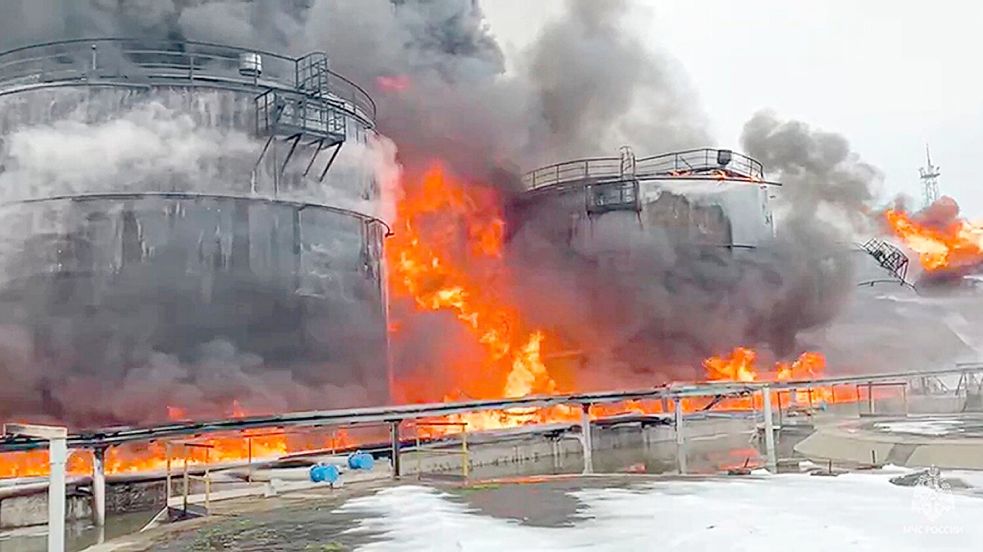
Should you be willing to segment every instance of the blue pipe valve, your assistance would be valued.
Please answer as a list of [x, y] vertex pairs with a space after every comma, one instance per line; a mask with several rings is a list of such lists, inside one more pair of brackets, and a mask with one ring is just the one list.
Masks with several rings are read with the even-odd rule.
[[350, 469], [357, 470], [364, 470], [368, 471], [373, 469], [374, 463], [374, 458], [371, 454], [359, 451], [356, 451], [348, 456], [347, 460], [347, 464]]
[[329, 464], [320, 463], [310, 467], [309, 475], [312, 482], [318, 483], [325, 482], [329, 484], [333, 484], [340, 478], [340, 472], [337, 466]]

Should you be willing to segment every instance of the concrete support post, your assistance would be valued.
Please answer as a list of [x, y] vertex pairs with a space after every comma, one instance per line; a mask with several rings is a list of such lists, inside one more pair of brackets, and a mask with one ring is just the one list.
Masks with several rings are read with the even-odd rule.
[[48, 520], [47, 551], [52, 552], [65, 552], [66, 484], [66, 464], [68, 456], [67, 441], [68, 433], [65, 427], [13, 423], [3, 425], [2, 435], [18, 435], [48, 440], [49, 451]]
[[593, 474], [592, 445], [592, 433], [590, 415], [590, 404], [582, 404], [581, 425], [583, 456], [584, 465], [583, 470], [583, 474]]
[[858, 417], [863, 417], [862, 409], [862, 405], [860, 388], [860, 384], [854, 384], [855, 390], [857, 409]]
[[681, 475], [687, 473], [687, 463], [684, 430], [684, 416], [681, 399], [677, 397], [674, 400], [674, 406], [675, 438], [677, 450], [677, 458], [678, 470]]
[[106, 448], [102, 447], [98, 447], [92, 450], [93, 459], [92, 478], [92, 518], [93, 524], [97, 527], [104, 527], [105, 523], [106, 498], [105, 475], [105, 458]]
[[[253, 450], [252, 437], [247, 437], [247, 453], [248, 459], [247, 458], [248, 465], [247, 480], [248, 484], [253, 482]], [[334, 437], [332, 437], [332, 456], [335, 453], [334, 448]]]
[[773, 473], [777, 473], [777, 459], [775, 445], [774, 431], [770, 388], [766, 386], [762, 389], [763, 401], [763, 412], [766, 454], [767, 460], [767, 469]]
[[66, 473], [67, 445], [65, 437], [54, 437], [49, 440], [49, 456], [50, 468], [48, 502], [48, 552], [63, 552], [65, 548], [66, 485]]
[[400, 444], [399, 421], [390, 422], [392, 475], [394, 479], [399, 479], [401, 474], [400, 451]]
[[165, 505], [164, 506], [165, 511], [170, 506], [172, 495], [172, 466], [171, 443], [165, 440], [166, 474]]
[[905, 381], [902, 386], [902, 395], [904, 415], [905, 417], [909, 416], [908, 391], [908, 381]]
[[182, 506], [184, 514], [186, 515], [188, 511], [190, 490], [189, 467], [189, 451], [188, 446], [186, 443], [181, 446], [184, 454], [183, 463], [183, 497]]
[[776, 396], [778, 404], [778, 418], [779, 436], [781, 431], [784, 427], [783, 412], [782, 397], [782, 393], [780, 390], [776, 392]]

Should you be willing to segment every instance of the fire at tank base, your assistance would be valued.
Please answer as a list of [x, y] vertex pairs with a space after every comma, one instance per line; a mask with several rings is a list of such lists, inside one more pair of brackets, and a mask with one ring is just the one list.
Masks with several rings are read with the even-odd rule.
[[[756, 403], [756, 410], [726, 410], [711, 396], [704, 408], [678, 418], [684, 429], [677, 435], [673, 415], [627, 413], [606, 416], [591, 421], [590, 455], [585, 457], [581, 423], [542, 424], [462, 434], [452, 434], [418, 442], [415, 435], [401, 434], [398, 458], [402, 481], [422, 481], [432, 484], [470, 485], [484, 481], [561, 474], [597, 473], [742, 475], [769, 463], [767, 427]], [[980, 367], [961, 367], [935, 377], [912, 374], [867, 376], [785, 383], [789, 387], [773, 391], [772, 427], [775, 431], [775, 468], [778, 472], [832, 469], [830, 464], [802, 462], [810, 457], [798, 451], [815, 429], [859, 419], [865, 423], [877, 415], [894, 424], [906, 411], [912, 421], [932, 411], [948, 417], [965, 410], [980, 410]], [[209, 512], [235, 511], [271, 495], [295, 496], [298, 501], [333, 495], [326, 484], [309, 482], [311, 464], [337, 462], [343, 456], [319, 449], [253, 465], [209, 465]], [[139, 528], [130, 526], [114, 534], [114, 519], [128, 519], [125, 508], [142, 504], [144, 523], [162, 505], [165, 486], [160, 472], [109, 477], [107, 492], [111, 520], [101, 532], [108, 539]], [[358, 446], [378, 459], [372, 469], [342, 474], [340, 481], [347, 489], [374, 488], [392, 482], [392, 442]], [[45, 515], [43, 482], [41, 488], [19, 485], [19, 496], [6, 498], [0, 504], [0, 515], [19, 516], [20, 523], [29, 523], [31, 513]], [[85, 479], [73, 480], [68, 511], [79, 520], [76, 527], [86, 527], [85, 519], [91, 512], [91, 488]], [[201, 505], [205, 499], [203, 468], [190, 469], [189, 505]], [[809, 404], [809, 389], [824, 389], [835, 383], [840, 401], [827, 404], [818, 398]], [[171, 507], [181, 509], [183, 501], [181, 475], [174, 475]], [[877, 463], [835, 462], [835, 470], [881, 465]], [[726, 387], [732, 392], [743, 384], [717, 384], [717, 393]], [[85, 539], [101, 533], [81, 530]], [[13, 517], [1, 520], [6, 526], [13, 525]], [[593, 400], [602, 400], [604, 394], [596, 394]], [[393, 410], [417, 407], [388, 407]], [[680, 388], [698, 389], [698, 385]]]

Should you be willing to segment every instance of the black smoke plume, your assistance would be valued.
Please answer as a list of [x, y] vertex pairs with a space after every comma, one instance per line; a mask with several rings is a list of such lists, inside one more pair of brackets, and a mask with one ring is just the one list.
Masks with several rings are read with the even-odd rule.
[[[0, 4], [0, 40], [7, 47], [63, 38], [117, 36], [214, 41], [299, 55], [316, 49], [328, 52], [333, 68], [368, 89], [379, 103], [378, 131], [396, 141], [400, 163], [412, 172], [439, 158], [468, 179], [493, 184], [512, 202], [522, 170], [572, 157], [607, 155], [628, 143], [644, 154], [711, 144], [704, 117], [681, 69], [671, 57], [653, 49], [630, 28], [631, 6], [624, 0], [571, 0], [509, 68], [478, 3], [468, 0], [10, 0]], [[747, 125], [744, 146], [786, 179], [791, 224], [774, 239], [758, 245], [757, 254], [726, 249], [712, 243], [696, 243], [657, 225], [649, 233], [631, 234], [634, 221], [613, 216], [588, 248], [574, 247], [568, 237], [569, 215], [546, 207], [533, 218], [513, 221], [508, 261], [523, 282], [516, 291], [536, 324], [553, 329], [563, 342], [585, 349], [583, 382], [617, 383], [599, 376], [610, 372], [651, 381], [654, 371], [666, 378], [693, 377], [700, 358], [739, 345], [765, 344], [781, 356], [795, 351], [798, 331], [828, 322], [847, 290], [850, 271], [839, 255], [838, 233], [817, 221], [804, 207], [818, 199], [849, 221], [867, 199], [870, 168], [856, 162], [843, 140], [760, 114]], [[184, 358], [158, 351], [145, 337], [155, 323], [167, 324], [165, 301], [154, 300], [142, 322], [127, 328], [102, 327], [123, 339], [84, 343], [89, 334], [42, 313], [51, 308], [42, 296], [25, 301], [10, 295], [11, 308], [28, 308], [25, 317], [44, 316], [42, 335], [15, 325], [1, 335], [0, 374], [23, 385], [0, 401], [0, 416], [53, 417], [75, 424], [142, 422], [161, 418], [166, 404], [189, 401], [209, 414], [220, 412], [231, 397], [263, 409], [329, 407], [372, 400], [350, 359], [313, 365], [263, 357], [220, 340], [206, 343]], [[326, 328], [303, 326], [300, 335], [345, 338], [349, 313], [332, 313]], [[416, 345], [393, 351], [396, 364], [427, 365], [430, 353]], [[295, 316], [309, 307], [299, 298], [283, 310], [251, 314], [260, 330], [264, 316]], [[226, 148], [242, 141], [211, 138], [220, 159], [230, 159]], [[626, 231], [635, 239], [629, 256], [616, 255]], [[54, 281], [41, 289], [53, 298], [65, 285]], [[413, 335], [440, 335], [439, 321]], [[666, 194], [666, 202], [689, 203], [684, 194]], [[192, 135], [208, 139], [192, 116]], [[94, 358], [79, 351], [102, 349]], [[235, 288], [248, 297], [248, 287]]]

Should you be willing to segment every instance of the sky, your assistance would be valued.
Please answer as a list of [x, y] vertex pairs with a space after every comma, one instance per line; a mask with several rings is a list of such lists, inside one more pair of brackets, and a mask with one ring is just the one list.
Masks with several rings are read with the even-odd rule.
[[[832, 0], [792, 2], [773, 0], [628, 0], [631, 25], [646, 38], [650, 49], [667, 52], [678, 61], [698, 95], [719, 146], [739, 148], [739, 135], [744, 122], [760, 109], [771, 108], [782, 117], [801, 120], [819, 128], [843, 134], [862, 157], [885, 173], [881, 196], [885, 201], [899, 193], [921, 198], [918, 168], [925, 164], [925, 145], [930, 144], [933, 162], [941, 167], [941, 193], [955, 197], [968, 217], [983, 219], [983, 190], [975, 163], [983, 149], [983, 3], [966, 0], [941, 0], [937, 2], [870, 0]], [[507, 55], [513, 55], [534, 40], [543, 25], [563, 10], [564, 0], [482, 0], [492, 33], [502, 42]]]

